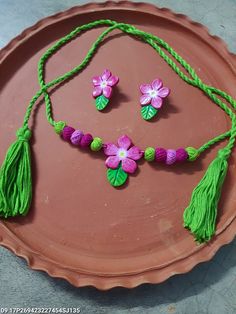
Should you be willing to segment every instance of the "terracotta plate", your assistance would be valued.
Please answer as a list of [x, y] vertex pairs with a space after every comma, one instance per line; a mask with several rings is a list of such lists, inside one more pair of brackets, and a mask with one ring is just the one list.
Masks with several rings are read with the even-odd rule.
[[[31, 123], [34, 129], [33, 158], [34, 200], [28, 217], [0, 222], [0, 243], [26, 259], [32, 268], [46, 271], [49, 275], [64, 278], [76, 286], [93, 285], [100, 289], [108, 289], [115, 286], [134, 287], [144, 282], [158, 283], [175, 274], [187, 272], [198, 263], [210, 259], [220, 247], [233, 239], [236, 228], [236, 187], [235, 154], [230, 159], [230, 165], [221, 200], [217, 226], [217, 236], [209, 244], [197, 246], [192, 237], [182, 226], [182, 214], [189, 201], [192, 191], [216, 153], [226, 142], [217, 145], [202, 156], [198, 161], [175, 167], [157, 166], [140, 162], [137, 175], [130, 177], [128, 185], [121, 189], [114, 189], [107, 182], [103, 155], [90, 153], [72, 147], [61, 140], [54, 132], [45, 119], [43, 101], [37, 107]], [[198, 90], [184, 83], [157, 54], [151, 47], [116, 30], [105, 40], [86, 69], [67, 83], [51, 92], [55, 120], [63, 120], [107, 141], [115, 141], [122, 134], [128, 134], [135, 144], [143, 148], [150, 146], [162, 146], [166, 148], [174, 148], [192, 146], [198, 147], [213, 137], [229, 129], [230, 121], [224, 113]], [[228, 52], [224, 43], [218, 38], [211, 36], [203, 26], [191, 21], [185, 16], [149, 5], [125, 2], [115, 3], [108, 2], [104, 4], [90, 4], [72, 9], [42, 20], [10, 42], [0, 53], [0, 104], [0, 160], [3, 160], [6, 149], [15, 137], [15, 131], [21, 124], [26, 107], [31, 98], [39, 88], [37, 81], [37, 62], [44, 51], [57, 40], [77, 26], [94, 20], [107, 18], [130, 23], [145, 31], [151, 32], [165, 40], [194, 67], [204, 82], [225, 90], [236, 98], [236, 57]], [[46, 68], [46, 80], [50, 81], [80, 63], [94, 40], [105, 28], [101, 27], [83, 34], [59, 51], [48, 62]], [[145, 122], [140, 118], [139, 85], [157, 77], [161, 77], [166, 85], [172, 90], [169, 100], [153, 122]], [[101, 73], [104, 68], [109, 68], [121, 78], [108, 110], [102, 113], [96, 111], [91, 94], [91, 76]]]

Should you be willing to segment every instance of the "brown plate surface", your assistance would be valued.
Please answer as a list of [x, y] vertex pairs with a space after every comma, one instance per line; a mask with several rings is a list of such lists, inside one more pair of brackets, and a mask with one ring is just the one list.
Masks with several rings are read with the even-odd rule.
[[[189, 201], [191, 193], [219, 148], [227, 142], [221, 143], [209, 150], [196, 162], [170, 167], [140, 163], [137, 175], [130, 177], [128, 185], [121, 189], [115, 189], [107, 183], [104, 155], [82, 151], [63, 142], [53, 131], [45, 119], [44, 106], [39, 103], [31, 122], [34, 128], [33, 151], [33, 163], [34, 197], [29, 216], [0, 222], [0, 243], [26, 259], [32, 268], [44, 270], [52, 276], [64, 278], [76, 286], [93, 285], [100, 289], [108, 289], [115, 286], [133, 287], [145, 282], [158, 283], [175, 274], [187, 272], [198, 263], [210, 259], [220, 247], [233, 239], [236, 228], [236, 191], [235, 150], [229, 162], [229, 169], [220, 203], [216, 237], [209, 244], [197, 246], [192, 237], [182, 226], [182, 214]], [[184, 83], [157, 54], [151, 47], [115, 30], [104, 42], [86, 69], [71, 80], [52, 92], [53, 112], [56, 120], [66, 120], [68, 124], [101, 137], [106, 141], [115, 141], [122, 134], [128, 134], [135, 144], [143, 148], [150, 146], [162, 146], [166, 148], [174, 148], [192, 146], [198, 147], [213, 137], [230, 129], [230, 119], [199, 90]], [[225, 90], [236, 98], [236, 57], [228, 52], [225, 44], [218, 38], [211, 36], [205, 27], [191, 21], [185, 16], [174, 13], [166, 9], [159, 9], [151, 5], [125, 2], [113, 3], [109, 2], [104, 4], [91, 4], [74, 8], [42, 20], [10, 42], [0, 53], [0, 148], [0, 160], [3, 160], [6, 149], [15, 137], [15, 130], [21, 125], [26, 106], [39, 87], [37, 81], [37, 62], [44, 51], [57, 40], [75, 27], [94, 20], [107, 18], [132, 24], [145, 31], [151, 32], [165, 40], [194, 67], [204, 82]], [[46, 64], [46, 81], [50, 81], [80, 63], [91, 45], [105, 27], [101, 27], [82, 34], [62, 49]], [[139, 85], [159, 76], [172, 91], [166, 104], [153, 122], [145, 122], [140, 118]], [[101, 73], [104, 68], [108, 68], [120, 77], [120, 82], [108, 110], [102, 113], [96, 111], [91, 94], [91, 76]]]

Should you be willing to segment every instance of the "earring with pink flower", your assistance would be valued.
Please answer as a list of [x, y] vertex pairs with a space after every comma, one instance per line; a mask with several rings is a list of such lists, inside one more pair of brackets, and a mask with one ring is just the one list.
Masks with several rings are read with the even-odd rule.
[[107, 69], [105, 69], [102, 74], [101, 76], [95, 76], [92, 78], [92, 82], [94, 87], [92, 94], [95, 99], [96, 105], [97, 110], [101, 111], [101, 110], [105, 109], [108, 104], [113, 92], [113, 87], [117, 85], [120, 79], [116, 76], [112, 75], [111, 71]]
[[170, 89], [167, 87], [163, 87], [163, 83], [161, 79], [156, 79], [150, 84], [144, 84], [140, 85], [140, 90], [142, 94], [140, 98], [140, 102], [142, 107], [141, 110], [141, 114], [144, 120], [149, 120], [153, 118], [157, 113], [160, 108], [162, 107], [164, 99], [170, 94]]

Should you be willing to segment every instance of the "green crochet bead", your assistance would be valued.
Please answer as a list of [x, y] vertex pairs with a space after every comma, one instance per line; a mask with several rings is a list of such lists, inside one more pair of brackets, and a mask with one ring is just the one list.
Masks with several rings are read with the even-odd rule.
[[54, 129], [56, 133], [60, 135], [66, 125], [67, 124], [63, 121], [59, 121], [55, 123]]
[[149, 162], [154, 160], [155, 158], [155, 149], [153, 147], [149, 147], [145, 149], [144, 156], [145, 160], [147, 160]]
[[95, 137], [92, 142], [90, 146], [91, 150], [94, 151], [99, 151], [102, 147], [102, 139], [98, 137]]
[[189, 161], [193, 161], [197, 159], [199, 155], [199, 154], [198, 150], [192, 147], [187, 147], [186, 150], [188, 154], [189, 157], [188, 158]]

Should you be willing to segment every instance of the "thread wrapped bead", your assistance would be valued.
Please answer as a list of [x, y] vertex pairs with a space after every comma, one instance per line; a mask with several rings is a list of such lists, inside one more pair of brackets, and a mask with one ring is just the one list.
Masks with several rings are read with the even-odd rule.
[[188, 154], [188, 160], [191, 161], [192, 161], [196, 160], [199, 155], [199, 154], [198, 150], [192, 147], [187, 147], [186, 150]]
[[75, 130], [74, 128], [69, 126], [65, 126], [63, 129], [62, 134], [62, 138], [66, 141], [70, 141], [71, 136]]
[[91, 134], [86, 134], [84, 135], [83, 135], [80, 142], [80, 146], [84, 148], [90, 146], [91, 142], [92, 144], [93, 138]]
[[63, 130], [66, 125], [67, 124], [63, 121], [59, 121], [55, 123], [54, 128], [55, 132], [60, 135], [61, 134]]
[[188, 156], [188, 155], [187, 151], [183, 148], [180, 148], [176, 150], [176, 162], [182, 162], [186, 160], [187, 160]]
[[71, 143], [74, 145], [79, 145], [81, 140], [83, 136], [84, 135], [82, 131], [78, 130], [75, 130], [72, 134], [70, 138]]
[[165, 162], [167, 157], [167, 151], [163, 148], [156, 148], [155, 153], [155, 160], [158, 162]]
[[155, 149], [152, 147], [147, 147], [144, 152], [144, 157], [146, 161], [150, 162], [154, 160], [155, 158]]
[[97, 137], [95, 137], [92, 142], [91, 141], [90, 147], [92, 151], [99, 151], [102, 147], [103, 143], [101, 138]]
[[174, 164], [176, 160], [176, 151], [172, 149], [167, 149], [167, 151], [166, 164], [169, 165]]

